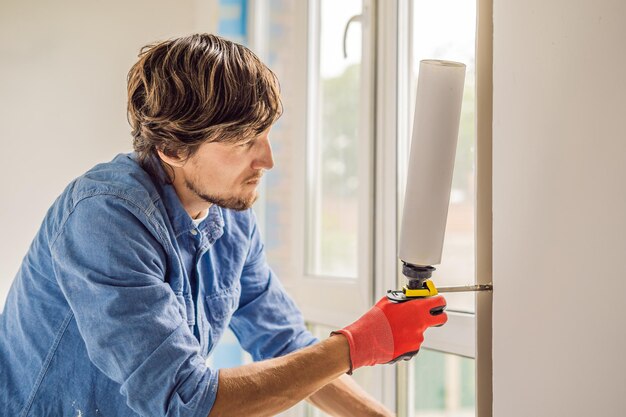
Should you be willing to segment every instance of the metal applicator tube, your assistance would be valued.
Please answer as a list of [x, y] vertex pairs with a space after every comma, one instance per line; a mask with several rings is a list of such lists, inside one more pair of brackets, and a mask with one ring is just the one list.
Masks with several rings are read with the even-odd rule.
[[460, 115], [466, 66], [462, 63], [436, 60], [423, 60], [420, 64], [412, 139], [399, 248], [399, 257], [404, 263], [403, 274], [408, 277], [409, 287], [421, 285], [424, 280], [428, 279], [434, 269], [431, 265], [440, 265], [450, 196], [460, 119]]

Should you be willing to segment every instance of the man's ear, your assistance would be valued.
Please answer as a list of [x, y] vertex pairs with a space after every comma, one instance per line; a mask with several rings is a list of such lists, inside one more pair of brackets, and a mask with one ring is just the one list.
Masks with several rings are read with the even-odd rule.
[[185, 165], [186, 160], [182, 158], [181, 158], [177, 155], [169, 155], [166, 153], [161, 149], [157, 149], [157, 153], [160, 159], [167, 164], [173, 167], [175, 167], [179, 168]]

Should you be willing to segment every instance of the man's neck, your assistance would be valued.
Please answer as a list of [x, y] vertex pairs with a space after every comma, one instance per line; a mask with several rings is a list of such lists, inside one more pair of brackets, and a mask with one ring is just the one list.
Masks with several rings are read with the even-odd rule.
[[205, 211], [198, 212], [194, 217], [192, 214], [191, 218], [195, 220], [200, 219], [206, 217], [208, 213], [208, 209], [203, 210]]
[[184, 209], [192, 219], [196, 219], [201, 218], [206, 215], [208, 210], [212, 204], [201, 199], [187, 187], [185, 186], [182, 173], [178, 175], [174, 175], [174, 180], [172, 184], [179, 199]]

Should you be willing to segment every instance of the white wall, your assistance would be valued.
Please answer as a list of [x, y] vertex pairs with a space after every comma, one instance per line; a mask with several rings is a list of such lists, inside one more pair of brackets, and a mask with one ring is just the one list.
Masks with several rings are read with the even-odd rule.
[[568, 0], [494, 0], [493, 241], [494, 308], [493, 313], [494, 415], [498, 417], [535, 416], [626, 416], [626, 11], [626, 2], [619, 0], [572, 1]]
[[126, 99], [126, 74], [135, 61], [140, 47], [153, 41], [190, 33], [197, 30], [210, 31], [214, 29], [216, 2], [207, 0], [183, 0], [174, 2], [162, 0], [112, 0], [103, 2], [71, 0], [54, 1], [38, 0], [33, 1], [3, 0], [0, 5], [0, 306], [1, 310], [12, 279], [47, 209], [69, 181], [97, 163], [112, 159], [116, 154], [131, 150], [131, 139], [125, 113]]

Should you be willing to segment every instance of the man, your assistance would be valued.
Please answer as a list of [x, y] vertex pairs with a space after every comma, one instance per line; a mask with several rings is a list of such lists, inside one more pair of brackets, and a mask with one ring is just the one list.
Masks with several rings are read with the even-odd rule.
[[[10, 291], [0, 323], [0, 416], [271, 416], [306, 398], [328, 412], [343, 416], [387, 416], [391, 413], [356, 386], [345, 374], [359, 367], [390, 362], [418, 351], [426, 327], [446, 323], [446, 314], [434, 315], [446, 303], [441, 297], [395, 304], [383, 299], [356, 322], [320, 342], [307, 331], [301, 315], [268, 266], [251, 207], [257, 196], [256, 189], [264, 172], [273, 166], [268, 131], [282, 112], [276, 77], [247, 48], [205, 33], [146, 46], [128, 76], [128, 116], [132, 129], [135, 152], [98, 165], [71, 183], [51, 207], [22, 264]], [[257, 363], [218, 371], [206, 367], [204, 362], [228, 325]]]

